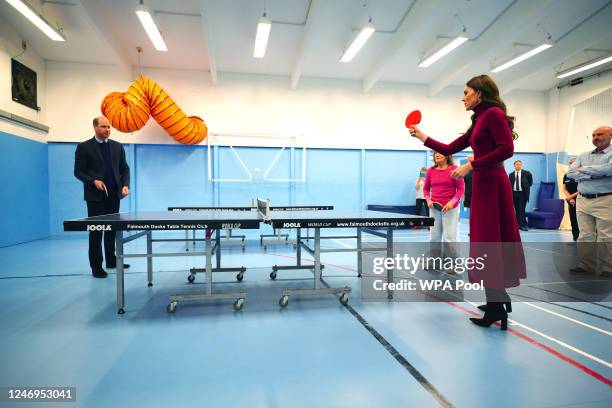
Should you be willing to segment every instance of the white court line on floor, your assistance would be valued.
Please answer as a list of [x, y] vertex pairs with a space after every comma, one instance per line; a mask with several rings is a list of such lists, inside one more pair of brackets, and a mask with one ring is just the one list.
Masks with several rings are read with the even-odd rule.
[[581, 321], [574, 319], [570, 317], [536, 305], [530, 302], [519, 302], [531, 307], [535, 308], [564, 319], [593, 330], [612, 337], [612, 332], [608, 331]]
[[[612, 332], [600, 328], [578, 320], [570, 317], [536, 305], [530, 302], [517, 302], [543, 311], [561, 318], [565, 319], [574, 323], [609, 336], [612, 336]], [[443, 274], [452, 277], [454, 276], [450, 275], [443, 272]], [[477, 306], [475, 303], [467, 302], [475, 306]], [[565, 283], [564, 281], [560, 283]]]
[[[539, 331], [523, 324], [512, 319], [507, 319], [515, 326], [517, 326], [540, 336], [559, 345], [560, 346], [572, 351], [607, 367], [608, 368], [612, 368], [612, 363], [595, 356], [580, 349]], [[475, 307], [479, 306], [477, 304], [469, 301], [465, 301]]]
[[337, 239], [334, 239], [330, 240], [340, 245], [346, 247], [344, 248], [353, 249], [353, 247], [341, 242]]
[[[568, 284], [568, 282], [566, 281], [557, 281], [555, 282], [537, 282], [521, 283], [521, 286], [534, 286], [549, 285]], [[570, 282], [573, 284], [592, 283], [603, 282], [607, 282], [610, 280], [606, 279], [593, 279], [589, 280], [584, 280], [574, 281]], [[587, 301], [583, 301], [587, 303], [589, 302]]]
[[557, 230], [544, 231], [536, 230], [531, 230], [527, 231], [523, 231], [523, 233], [528, 234], [536, 234], [540, 235], [551, 234], [560, 234], [558, 233], [564, 234], [569, 236], [571, 233], [571, 231]]
[[531, 247], [527, 245], [523, 245], [523, 248], [527, 248], [531, 250], [542, 252], [547, 252], [555, 254], [557, 254], [569, 257], [577, 257], [577, 255], [575, 254], [571, 254], [563, 253], [555, 251], [548, 250]]
[[[512, 319], [507, 319], [512, 325], [520, 327], [528, 331], [546, 339], [562, 347], [574, 352], [602, 365], [608, 368], [612, 368], [612, 363], [586, 352], [578, 348], [546, 334], [539, 331], [524, 324]], [[478, 306], [475, 302], [465, 301], [467, 303], [477, 308]], [[365, 254], [369, 256], [370, 254], [366, 252]]]

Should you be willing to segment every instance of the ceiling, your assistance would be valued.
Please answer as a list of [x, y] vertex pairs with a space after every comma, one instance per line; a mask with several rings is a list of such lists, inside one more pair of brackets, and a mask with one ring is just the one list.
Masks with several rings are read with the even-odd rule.
[[[49, 22], [61, 25], [67, 41], [59, 44], [50, 40], [4, 1], [0, 0], [0, 16], [45, 60], [87, 63], [117, 64], [128, 72], [132, 66], [210, 71], [211, 80], [216, 83], [218, 73], [227, 72], [287, 76], [288, 86], [299, 87], [300, 78], [330, 78], [362, 81], [364, 91], [374, 91], [380, 81], [428, 85], [432, 96], [452, 85], [461, 85], [472, 75], [491, 72], [491, 64], [503, 62], [525, 48], [550, 38], [555, 45], [541, 54], [498, 74], [492, 74], [502, 89], [547, 90], [559, 84], [554, 73], [612, 52], [612, 0], [282, 0], [145, 0], [145, 5], [155, 12], [155, 19], [168, 46], [169, 52], [156, 52], [134, 14], [138, 0], [85, 0], [29, 1]], [[470, 40], [429, 68], [418, 68], [421, 59], [462, 31], [464, 27]], [[344, 49], [370, 17], [377, 30], [351, 63], [341, 63], [340, 58]], [[252, 57], [257, 20], [263, 13], [264, 7], [273, 24], [265, 57], [259, 60]], [[137, 45], [144, 49], [141, 55], [136, 52]]]

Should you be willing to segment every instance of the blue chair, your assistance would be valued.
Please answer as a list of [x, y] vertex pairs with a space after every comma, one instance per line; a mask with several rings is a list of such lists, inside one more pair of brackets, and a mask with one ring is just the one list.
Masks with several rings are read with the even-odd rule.
[[531, 228], [546, 229], [558, 229], [564, 216], [564, 200], [556, 198], [554, 198], [556, 183], [550, 182], [541, 182], [537, 198], [537, 208], [530, 212], [525, 213], [528, 219], [528, 225]]

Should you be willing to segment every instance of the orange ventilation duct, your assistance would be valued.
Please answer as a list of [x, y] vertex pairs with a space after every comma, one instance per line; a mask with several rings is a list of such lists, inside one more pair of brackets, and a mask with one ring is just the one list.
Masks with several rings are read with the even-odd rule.
[[177, 141], [183, 144], [198, 144], [207, 137], [207, 127], [202, 119], [196, 116], [187, 116], [161, 87], [151, 79], [141, 76], [129, 87], [126, 93], [114, 92], [107, 95], [102, 102], [101, 107], [102, 114], [108, 119], [113, 127], [122, 132], [133, 132], [142, 128], [148, 120], [150, 115]]

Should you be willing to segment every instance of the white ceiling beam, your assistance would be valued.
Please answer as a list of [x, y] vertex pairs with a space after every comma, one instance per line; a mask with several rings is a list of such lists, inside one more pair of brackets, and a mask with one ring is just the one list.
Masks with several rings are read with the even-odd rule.
[[116, 31], [112, 29], [111, 25], [113, 21], [112, 15], [106, 2], [94, 0], [75, 0], [75, 4], [79, 11], [102, 42], [109, 46], [113, 62], [117, 65], [122, 76], [129, 81], [133, 81], [133, 74], [128, 51], [122, 45], [121, 40]]
[[204, 36], [204, 40], [205, 46], [207, 50], [207, 56], [209, 64], [210, 79], [212, 84], [215, 85], [217, 84], [217, 71], [215, 55], [214, 50], [214, 43], [212, 34], [212, 30], [209, 17], [210, 11], [209, 4], [209, 0], [200, 0], [200, 6], [201, 20]]
[[320, 0], [311, 0], [307, 18], [300, 42], [296, 59], [292, 70], [291, 79], [291, 88], [295, 90], [301, 76], [302, 63], [303, 61], [305, 52], [312, 38], [312, 29], [318, 13], [318, 9], [320, 4]]
[[376, 83], [380, 78], [384, 69], [414, 33], [427, 25], [439, 10], [439, 0], [416, 0], [416, 2], [404, 19], [391, 39], [389, 44], [381, 56], [371, 68], [363, 81], [363, 91], [368, 92]]
[[484, 32], [475, 40], [467, 42], [459, 51], [448, 56], [445, 62], [447, 67], [429, 87], [429, 96], [435, 96], [453, 82], [457, 76], [476, 62], [515, 42], [517, 38], [529, 27], [543, 16], [554, 0], [518, 0], [510, 7]]
[[[609, 3], [605, 8], [599, 11], [568, 34], [555, 43], [553, 47], [548, 50], [525, 61], [520, 64], [501, 73], [496, 78], [503, 95], [516, 89], [523, 80], [543, 70], [549, 72], [553, 72], [553, 67], [580, 53], [591, 46], [598, 43], [604, 38], [609, 38], [612, 34], [612, 27], [609, 22], [612, 21], [612, 3]], [[593, 27], [599, 27], [596, 31]]]

